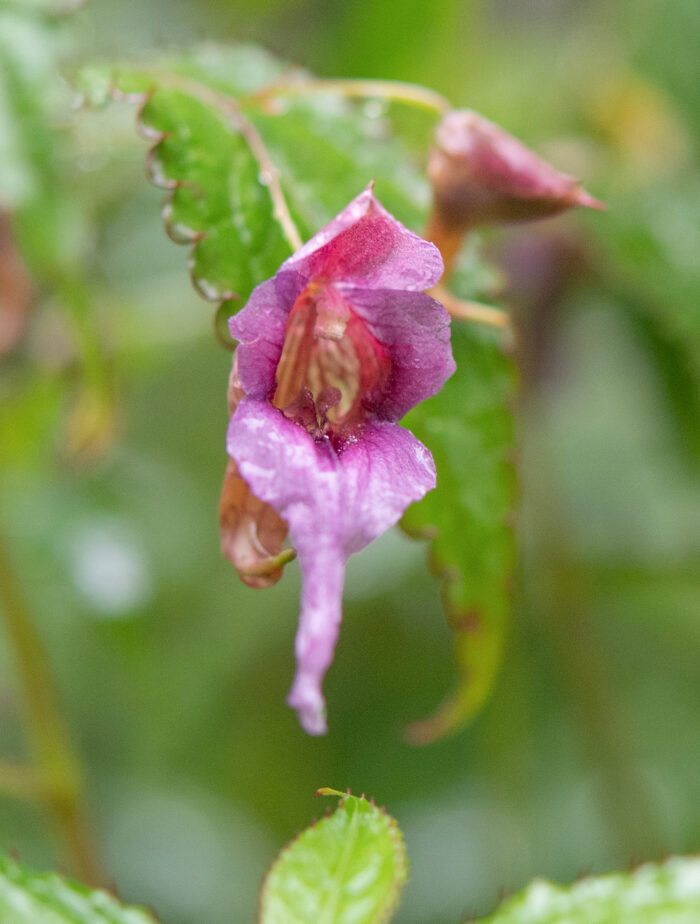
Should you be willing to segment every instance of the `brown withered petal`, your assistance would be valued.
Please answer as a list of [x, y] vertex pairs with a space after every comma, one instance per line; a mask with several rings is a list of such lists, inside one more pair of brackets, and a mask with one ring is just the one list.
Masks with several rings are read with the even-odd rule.
[[279, 580], [283, 572], [284, 562], [280, 563], [279, 559], [287, 533], [287, 524], [272, 507], [254, 496], [246, 483], [240, 476], [236, 463], [230, 458], [226, 469], [219, 508], [222, 553], [232, 562], [240, 577], [248, 586], [259, 589], [271, 586]]
[[[258, 589], [270, 587], [280, 579], [287, 558], [279, 559], [288, 530], [287, 524], [272, 507], [255, 497], [239, 473], [236, 463], [229, 457], [224, 479], [219, 507], [222, 552], [233, 564], [242, 580], [249, 586]], [[229, 416], [233, 415], [244, 393], [238, 378], [237, 362], [235, 356], [228, 387], [227, 396]]]
[[434, 196], [434, 218], [444, 229], [463, 230], [469, 227], [494, 223], [530, 220], [550, 216], [575, 206], [598, 208], [605, 207], [583, 190], [577, 179], [558, 171], [515, 138], [490, 121], [470, 110], [454, 110], [446, 115], [437, 129], [435, 143], [430, 154], [428, 168]]

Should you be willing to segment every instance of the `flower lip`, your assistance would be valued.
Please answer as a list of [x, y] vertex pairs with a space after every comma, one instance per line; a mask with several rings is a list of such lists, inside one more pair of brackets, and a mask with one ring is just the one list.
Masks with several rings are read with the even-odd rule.
[[346, 559], [396, 523], [408, 505], [435, 486], [435, 466], [428, 450], [408, 431], [394, 422], [368, 422], [359, 438], [349, 441], [338, 454], [327, 440], [314, 440], [310, 434], [265, 401], [243, 398], [230, 422], [226, 447], [256, 497], [275, 508], [289, 525], [290, 537], [296, 549], [302, 573], [301, 613], [295, 648], [298, 670], [287, 702], [296, 709], [306, 732], [316, 735], [326, 732], [325, 705], [321, 689], [323, 678], [332, 661], [342, 615], [341, 604]]

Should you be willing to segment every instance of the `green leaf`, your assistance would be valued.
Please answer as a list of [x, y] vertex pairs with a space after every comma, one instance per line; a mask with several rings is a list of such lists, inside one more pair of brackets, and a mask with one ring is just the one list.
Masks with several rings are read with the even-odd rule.
[[482, 920], [479, 924], [643, 924], [695, 924], [700, 918], [700, 858], [673, 858], [661, 865], [647, 864], [630, 874], [619, 873], [585, 879], [568, 888], [560, 887], [543, 880], [536, 880], [517, 896], [507, 901], [494, 916]]
[[411, 431], [430, 448], [437, 466], [438, 487], [406, 512], [401, 525], [410, 534], [432, 539], [430, 551], [431, 569], [443, 582], [442, 594], [445, 611], [455, 636], [458, 677], [457, 688], [432, 717], [407, 729], [409, 739], [422, 744], [454, 731], [475, 716], [488, 697], [500, 665], [510, 610], [509, 586], [514, 554], [512, 522], [515, 499], [515, 477], [512, 462], [513, 426], [510, 404], [514, 393], [514, 368], [496, 332], [478, 325], [453, 322], [452, 341], [457, 371], [438, 395], [412, 410], [404, 421]]
[[[165, 207], [166, 228], [175, 240], [194, 244], [191, 261], [192, 279], [203, 294], [213, 299], [230, 298], [235, 292], [243, 301], [255, 285], [272, 275], [290, 251], [289, 237], [279, 225], [280, 209], [270, 195], [270, 176], [279, 177], [281, 193], [302, 238], [310, 238], [373, 180], [382, 203], [406, 224], [418, 231], [424, 224], [429, 192], [423, 164], [415, 163], [402, 141], [393, 134], [390, 119], [376, 116], [377, 110], [328, 92], [286, 101], [255, 95], [255, 91], [275, 83], [289, 67], [268, 54], [245, 44], [227, 47], [208, 46], [176, 56], [164, 56], [144, 66], [124, 64], [86, 67], [76, 76], [76, 86], [86, 101], [99, 105], [112, 98], [147, 97], [139, 120], [146, 134], [158, 139], [149, 159], [151, 180], [172, 190]], [[267, 169], [251, 136], [251, 130], [262, 143], [275, 169]]]
[[282, 181], [294, 213], [308, 236], [328, 222], [374, 179], [376, 195], [392, 214], [412, 229], [420, 232], [424, 226], [430, 195], [424, 165], [414, 163], [401, 140], [393, 135], [390, 121], [368, 116], [373, 110], [361, 104], [325, 94], [286, 102], [276, 115], [253, 109], [249, 111], [281, 172]]
[[625, 313], [645, 347], [661, 386], [660, 393], [667, 403], [669, 420], [674, 424], [681, 449], [695, 467], [700, 460], [700, 302], [697, 295], [700, 285], [700, 269], [697, 258], [700, 185], [692, 168], [643, 189], [634, 188], [623, 198], [615, 187], [606, 221], [595, 227], [597, 237], [607, 256], [603, 286]]
[[159, 134], [160, 138], [149, 154], [149, 173], [153, 183], [171, 189], [164, 210], [164, 218], [169, 235], [179, 243], [193, 243], [190, 265], [193, 280], [203, 296], [216, 300], [238, 296], [245, 299], [256, 284], [274, 274], [291, 250], [274, 215], [274, 206], [267, 185], [245, 139], [221, 111], [179, 90], [163, 88], [153, 91], [140, 112], [140, 125], [150, 135]]
[[4, 924], [155, 924], [155, 919], [144, 911], [136, 908], [124, 906], [103, 890], [92, 890], [54, 874], [36, 874], [25, 869], [9, 859], [0, 858], [0, 921]]
[[400, 893], [407, 880], [407, 859], [402, 835], [394, 819], [369, 801], [323, 788], [318, 794], [341, 796], [342, 801], [334, 813], [303, 831], [278, 857], [262, 885], [259, 924], [379, 924], [388, 920], [397, 905]]

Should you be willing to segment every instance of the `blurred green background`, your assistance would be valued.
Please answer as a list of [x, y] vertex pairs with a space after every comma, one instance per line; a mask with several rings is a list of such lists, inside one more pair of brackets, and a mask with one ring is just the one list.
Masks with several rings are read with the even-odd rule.
[[[215, 924], [253, 920], [258, 882], [280, 846], [322, 810], [311, 798], [321, 784], [369, 794], [391, 810], [405, 832], [413, 870], [398, 924], [450, 924], [493, 908], [498, 898], [539, 874], [563, 880], [677, 852], [700, 851], [700, 519], [698, 389], [700, 362], [700, 181], [694, 156], [700, 132], [700, 7], [695, 0], [477, 2], [230, 0], [91, 0], [75, 16], [69, 61], [211, 39], [258, 42], [321, 75], [395, 78], [423, 83], [502, 124], [585, 184], [610, 210], [484, 235], [484, 246], [503, 267], [520, 327], [519, 467], [522, 483], [519, 566], [507, 656], [492, 699], [472, 726], [453, 739], [421, 749], [402, 743], [401, 727], [430, 713], [453, 683], [452, 644], [422, 545], [392, 532], [350, 563], [340, 646], [326, 684], [331, 733], [318, 741], [305, 736], [284, 701], [291, 680], [299, 579], [293, 565], [279, 586], [262, 593], [246, 589], [219, 553], [216, 508], [224, 466], [225, 392], [230, 357], [211, 336], [211, 308], [190, 288], [185, 251], [166, 240], [159, 215], [162, 194], [143, 180], [144, 145], [133, 132], [130, 110], [72, 114], [64, 158], [77, 166], [74, 192], [76, 249], [88, 254], [90, 303], [74, 310], [107, 351], [94, 359], [92, 403], [82, 411], [99, 432], [99, 447], [64, 429], [76, 386], [76, 340], [61, 312], [47, 273], [18, 348], [0, 357], [0, 515], [9, 553], [50, 656], [60, 697], [86, 766], [90, 799], [105, 867], [124, 898], [152, 905], [169, 924]], [[0, 800], [0, 847], [39, 867], [65, 864], [40, 809], [4, 796]], [[22, 755], [21, 710], [11, 655], [0, 636], [0, 754]]]

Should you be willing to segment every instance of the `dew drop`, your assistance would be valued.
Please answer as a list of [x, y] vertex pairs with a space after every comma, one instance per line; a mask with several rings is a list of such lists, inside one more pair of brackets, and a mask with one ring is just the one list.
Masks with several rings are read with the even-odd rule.
[[194, 277], [193, 281], [196, 288], [207, 300], [217, 302], [222, 299], [222, 291], [217, 285], [202, 277]]
[[262, 186], [269, 186], [272, 182], [273, 178], [271, 172], [267, 170], [261, 170], [258, 175], [258, 180]]
[[364, 115], [370, 119], [375, 119], [379, 118], [385, 114], [388, 107], [385, 101], [377, 99], [373, 100], [366, 102], [363, 108]]

